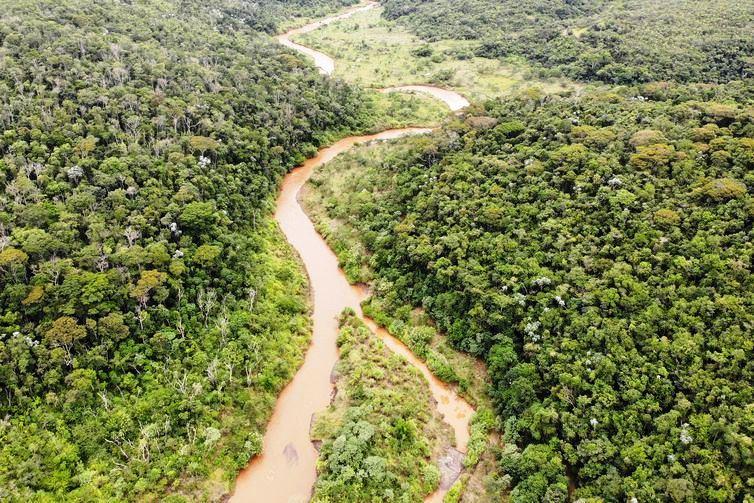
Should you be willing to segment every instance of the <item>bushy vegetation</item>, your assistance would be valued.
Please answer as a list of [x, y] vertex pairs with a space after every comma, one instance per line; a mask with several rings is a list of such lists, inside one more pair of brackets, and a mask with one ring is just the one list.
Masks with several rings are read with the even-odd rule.
[[[349, 282], [370, 284], [372, 295], [362, 305], [364, 314], [406, 345], [414, 355], [424, 362], [433, 375], [454, 388], [456, 392], [476, 409], [471, 421], [467, 452], [462, 462], [463, 470], [458, 481], [445, 497], [444, 501], [459, 501], [462, 495], [465, 501], [495, 501], [498, 497], [497, 492], [489, 487], [495, 483], [496, 464], [495, 455], [497, 440], [492, 436], [498, 425], [488, 393], [489, 384], [484, 367], [477, 358], [452, 347], [447, 338], [440, 334], [427, 313], [409, 304], [401, 303], [388, 283], [381, 282], [369, 266], [368, 253], [359, 237], [359, 231], [346, 219], [338, 218], [333, 210], [347, 209], [333, 204], [333, 199], [342, 197], [344, 191], [350, 190], [351, 179], [360, 166], [360, 155], [344, 154], [315, 171], [301, 198], [307, 213], [338, 258]], [[379, 150], [388, 149], [394, 157], [410, 154], [401, 150], [407, 146], [392, 144], [380, 145]], [[378, 152], [376, 159], [382, 157]]]
[[480, 42], [476, 55], [491, 57], [522, 57], [544, 68], [572, 78], [622, 84], [663, 80], [691, 82], [725, 82], [754, 76], [754, 40], [751, 35], [754, 24], [754, 3], [731, 0], [718, 0], [703, 2], [692, 0], [612, 2], [603, 0], [466, 0], [462, 2], [451, 0], [385, 0], [385, 17], [398, 20], [426, 40], [455, 39], [472, 39]]
[[523, 85], [529, 86], [535, 81], [542, 88], [549, 91], [559, 91], [571, 84], [564, 79], [534, 79], [527, 65], [500, 60], [496, 57], [477, 57], [474, 52], [479, 42], [455, 39], [435, 41], [429, 44], [417, 37], [400, 24], [383, 18], [381, 6], [357, 14], [308, 33], [294, 37], [296, 41], [326, 53], [336, 60], [335, 76], [358, 85], [380, 88], [410, 84], [430, 84], [456, 90], [472, 101], [503, 95]]
[[294, 23], [329, 14], [341, 8], [356, 4], [360, 0], [222, 0], [212, 3], [223, 15], [235, 22], [239, 22], [257, 31], [261, 31], [272, 34], [280, 31], [282, 24]]
[[438, 487], [441, 474], [430, 458], [439, 451], [442, 423], [430, 403], [428, 385], [421, 374], [407, 361], [386, 348], [350, 309], [341, 315], [338, 343], [341, 354], [337, 368], [337, 394], [333, 404], [315, 423], [313, 437], [323, 442], [319, 462], [319, 477], [315, 487], [314, 501], [360, 502], [420, 502]]
[[20, 0], [4, 3], [0, 21], [0, 499], [5, 501], [50, 500], [159, 500], [168, 493], [196, 499], [220, 497], [239, 468], [261, 449], [261, 433], [277, 394], [300, 363], [309, 334], [305, 279], [268, 215], [279, 179], [289, 168], [313, 153], [324, 140], [364, 125], [362, 95], [317, 74], [308, 64], [224, 14], [224, 8], [238, 3], [173, 2], [157, 0], [137, 2], [63, 0], [35, 2]]
[[488, 103], [464, 120], [453, 121], [433, 136], [400, 140], [399, 146], [371, 146], [333, 163], [342, 172], [311, 187], [323, 194], [328, 216], [355, 230], [365, 250], [353, 256], [374, 272], [375, 290], [385, 304], [401, 307], [407, 302], [424, 308], [455, 346], [487, 359], [497, 411], [505, 426], [506, 451], [502, 459], [502, 486], [508, 485], [513, 502], [560, 501], [591, 497], [612, 501], [743, 501], [754, 492], [754, 374], [752, 245], [754, 216], [754, 100], [751, 81], [715, 87], [656, 84], [571, 96], [542, 98], [534, 93]]

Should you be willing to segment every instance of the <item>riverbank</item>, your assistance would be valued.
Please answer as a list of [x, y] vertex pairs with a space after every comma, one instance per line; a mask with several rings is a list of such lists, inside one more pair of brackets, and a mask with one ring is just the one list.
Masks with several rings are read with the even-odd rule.
[[457, 491], [468, 498], [461, 501], [486, 501], [486, 481], [496, 466], [494, 451], [499, 442], [495, 434], [496, 420], [488, 393], [488, 379], [485, 365], [477, 359], [452, 347], [447, 337], [439, 332], [432, 321], [423, 310], [389, 301], [390, 288], [376, 278], [369, 264], [370, 256], [364, 239], [375, 239], [364, 235], [349, 223], [349, 218], [359, 218], [351, 209], [370, 199], [373, 191], [391, 190], [390, 186], [372, 168], [381, 164], [388, 154], [395, 157], [409, 156], [413, 142], [422, 143], [422, 138], [405, 138], [382, 144], [362, 145], [345, 153], [314, 172], [301, 194], [302, 204], [306, 212], [337, 257], [351, 284], [369, 285], [369, 299], [361, 305], [367, 316], [397, 339], [436, 376], [447, 383], [477, 411], [471, 421], [470, 434], [464, 460], [464, 475], [459, 482], [464, 488]]
[[[408, 128], [386, 131], [372, 135], [346, 138], [323, 150], [285, 177], [278, 201], [275, 217], [289, 242], [299, 254], [308, 273], [312, 292], [313, 318], [312, 344], [302, 367], [280, 396], [264, 439], [263, 452], [240, 474], [232, 501], [304, 501], [308, 499], [317, 477], [317, 453], [310, 439], [311, 419], [326, 408], [333, 397], [332, 369], [338, 360], [336, 341], [338, 328], [335, 320], [343, 309], [350, 309], [362, 318], [361, 305], [368, 293], [360, 287], [350, 285], [339, 266], [337, 257], [327, 245], [299, 204], [299, 192], [314, 170], [358, 144], [427, 133], [428, 129]], [[452, 388], [438, 379], [421, 359], [416, 357], [407, 346], [370, 320], [364, 319], [367, 325], [391, 351], [403, 358], [419, 371], [428, 384], [433, 406], [453, 432], [451, 442], [460, 456], [467, 451], [473, 408]], [[293, 30], [278, 37], [279, 42], [311, 58], [323, 74], [332, 74], [335, 64], [329, 56], [292, 42], [293, 34], [301, 34], [376, 7], [370, 3]], [[435, 86], [413, 86], [405, 89], [385, 89], [385, 93], [401, 92], [420, 93], [429, 95], [447, 105], [450, 110], [457, 111], [468, 105], [468, 101], [458, 93]], [[426, 501], [441, 501], [461, 471], [450, 468], [440, 488], [428, 497]]]
[[[338, 331], [337, 318], [343, 309], [350, 308], [362, 317], [361, 304], [367, 293], [361, 288], [349, 284], [338, 263], [338, 259], [319, 234], [299, 203], [297, 194], [315, 169], [358, 144], [427, 133], [429, 129], [410, 128], [387, 131], [373, 135], [346, 138], [323, 150], [285, 177], [278, 201], [275, 218], [289, 242], [299, 254], [308, 273], [311, 287], [313, 328], [312, 343], [301, 368], [280, 396], [265, 434], [262, 451], [239, 476], [231, 501], [246, 502], [306, 501], [316, 480], [317, 452], [310, 440], [310, 423], [312, 415], [326, 409], [332, 397], [333, 385], [330, 379], [331, 372], [338, 359], [336, 340]], [[432, 396], [444, 421], [452, 427], [457, 449], [464, 453], [469, 436], [469, 422], [474, 410], [449, 387], [438, 379], [399, 341], [383, 330], [371, 325], [372, 329], [389, 348], [411, 362], [427, 378]]]

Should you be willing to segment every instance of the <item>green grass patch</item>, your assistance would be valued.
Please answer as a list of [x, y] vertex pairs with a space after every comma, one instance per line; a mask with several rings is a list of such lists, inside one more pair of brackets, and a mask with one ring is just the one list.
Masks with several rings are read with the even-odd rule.
[[477, 100], [506, 94], [515, 89], [535, 85], [547, 92], [560, 91], [571, 85], [563, 79], [541, 80], [532, 80], [526, 65], [515, 63], [506, 63], [496, 59], [474, 57], [474, 50], [478, 42], [457, 40], [444, 40], [429, 45], [396, 23], [382, 18], [382, 8], [375, 8], [336, 22], [315, 31], [296, 37], [296, 41], [326, 53], [336, 60], [335, 76], [359, 85], [378, 88], [411, 84], [432, 84], [456, 90], [473, 100]]
[[392, 128], [400, 128], [416, 126], [425, 127], [432, 127], [438, 125], [448, 114], [448, 110], [444, 103], [425, 95], [419, 94], [367, 92], [367, 97], [370, 101], [369, 106], [372, 115], [369, 121], [371, 127], [370, 132], [377, 132]]

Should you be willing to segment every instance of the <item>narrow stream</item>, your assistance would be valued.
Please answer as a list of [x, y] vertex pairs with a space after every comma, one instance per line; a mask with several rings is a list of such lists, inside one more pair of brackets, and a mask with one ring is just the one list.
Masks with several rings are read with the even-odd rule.
[[[312, 59], [315, 65], [323, 75], [332, 76], [335, 70], [335, 63], [333, 58], [326, 54], [292, 41], [295, 36], [311, 32], [319, 28], [340, 20], [346, 19], [354, 15], [377, 7], [379, 2], [369, 2], [347, 10], [343, 13], [326, 18], [289, 31], [277, 37], [278, 42], [285, 46], [297, 51]], [[454, 112], [469, 106], [469, 101], [460, 94], [454, 91], [430, 85], [413, 84], [390, 87], [378, 90], [381, 92], [417, 92], [429, 95], [445, 103]]]
[[[338, 259], [319, 234], [299, 203], [298, 194], [315, 169], [359, 143], [387, 140], [409, 135], [424, 134], [432, 130], [424, 128], [407, 128], [386, 131], [373, 135], [348, 137], [321, 151], [285, 177], [278, 199], [275, 217], [289, 242], [299, 254], [309, 275], [313, 307], [313, 337], [303, 365], [279, 397], [265, 434], [262, 454], [256, 457], [238, 477], [232, 502], [285, 503], [307, 502], [310, 498], [316, 478], [316, 464], [318, 453], [310, 440], [309, 431], [313, 415], [329, 406], [334, 389], [330, 374], [338, 359], [336, 343], [338, 328], [337, 318], [344, 308], [351, 307], [362, 317], [360, 304], [367, 294], [359, 287], [350, 285], [338, 264]], [[390, 349], [404, 357], [422, 373], [427, 380], [438, 411], [454, 432], [456, 449], [464, 454], [469, 438], [469, 422], [474, 409], [450, 388], [436, 378], [422, 362], [402, 343], [367, 318], [366, 324]], [[370, 3], [292, 31], [278, 37], [280, 42], [314, 58], [322, 73], [331, 74], [335, 64], [328, 56], [291, 42], [289, 36], [311, 30], [366, 9], [373, 8], [376, 4]], [[454, 111], [460, 108], [458, 99], [466, 100], [456, 93], [431, 86], [421, 86], [428, 90], [409, 89], [409, 91], [427, 92], [442, 100]], [[428, 502], [440, 502], [449, 487], [445, 485], [427, 498]]]
[[313, 59], [315, 66], [319, 69], [322, 74], [331, 76], [335, 69], [335, 64], [333, 58], [321, 52], [296, 43], [291, 40], [292, 37], [310, 32], [337, 21], [348, 18], [358, 13], [375, 8], [379, 5], [377, 2], [370, 2], [350, 9], [340, 14], [316, 21], [298, 28], [293, 29], [277, 37], [278, 42], [285, 46], [295, 50]]

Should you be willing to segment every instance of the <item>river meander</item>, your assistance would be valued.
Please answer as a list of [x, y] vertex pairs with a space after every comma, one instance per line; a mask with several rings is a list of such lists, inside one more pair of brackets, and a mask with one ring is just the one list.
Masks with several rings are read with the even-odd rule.
[[[385, 131], [372, 135], [347, 137], [319, 151], [316, 155], [289, 173], [284, 180], [277, 202], [275, 217], [287, 239], [300, 256], [308, 274], [311, 285], [313, 329], [312, 341], [302, 366], [279, 397], [265, 434], [262, 454], [256, 457], [239, 476], [231, 502], [283, 503], [304, 502], [310, 499], [316, 478], [316, 464], [318, 453], [309, 439], [310, 424], [314, 414], [329, 406], [334, 390], [330, 375], [338, 359], [336, 342], [338, 331], [337, 317], [348, 306], [361, 315], [360, 304], [367, 294], [363, 288], [349, 284], [338, 264], [338, 259], [317, 231], [297, 200], [299, 192], [315, 169], [360, 143], [389, 140], [409, 135], [424, 134], [432, 130], [424, 128], [406, 128]], [[367, 318], [367, 325], [390, 349], [404, 357], [425, 376], [438, 411], [454, 433], [456, 450], [465, 453], [469, 435], [469, 423], [474, 409], [451, 388], [439, 381], [405, 345]], [[322, 73], [330, 75], [335, 67], [330, 56], [290, 41], [293, 35], [310, 31], [363, 10], [373, 8], [377, 3], [369, 3], [291, 31], [278, 37], [279, 42], [312, 58]], [[456, 111], [468, 105], [468, 101], [457, 93], [432, 86], [407, 86], [383, 90], [387, 92], [398, 91], [423, 92], [443, 101], [451, 110]], [[428, 497], [426, 501], [441, 501], [448, 488], [442, 488]]]

